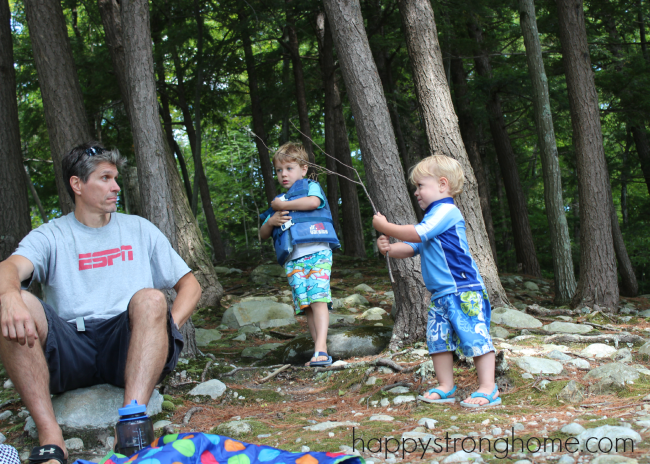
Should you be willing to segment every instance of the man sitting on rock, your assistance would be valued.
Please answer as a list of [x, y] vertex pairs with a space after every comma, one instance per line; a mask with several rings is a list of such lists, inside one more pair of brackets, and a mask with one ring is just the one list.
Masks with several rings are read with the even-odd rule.
[[[139, 404], [147, 404], [156, 384], [174, 369], [184, 341], [178, 330], [190, 317], [201, 295], [200, 286], [188, 267], [159, 229], [141, 217], [115, 213], [120, 188], [117, 183], [118, 169], [126, 163], [117, 150], [107, 150], [96, 143], [88, 143], [74, 148], [61, 162], [67, 189], [75, 204], [75, 211], [41, 226], [28, 234], [11, 257], [0, 263], [0, 356], [9, 376], [31, 415], [38, 430], [40, 446], [33, 449], [29, 459], [31, 463], [66, 464], [67, 454], [61, 430], [56, 420], [50, 395], [78, 388], [107, 383], [125, 388], [124, 405], [136, 399]], [[46, 303], [25, 290], [31, 281], [41, 282]], [[164, 294], [159, 289], [175, 288], [177, 296], [170, 312]]]

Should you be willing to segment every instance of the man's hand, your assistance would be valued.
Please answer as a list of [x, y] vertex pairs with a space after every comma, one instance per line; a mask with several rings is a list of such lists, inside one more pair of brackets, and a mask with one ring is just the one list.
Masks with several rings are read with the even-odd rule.
[[285, 201], [278, 198], [275, 198], [271, 203], [271, 208], [276, 211], [280, 211], [287, 208], [285, 208], [283, 207], [283, 203], [285, 203]]
[[385, 216], [380, 213], [376, 213], [373, 217], [373, 226], [378, 232], [385, 233], [385, 228], [389, 223]]
[[5, 294], [2, 299], [2, 303], [0, 309], [0, 325], [2, 329], [2, 334], [7, 340], [17, 342], [21, 345], [27, 344], [31, 349], [34, 345], [36, 340], [38, 340], [38, 334], [32, 317], [19, 292], [17, 293]]
[[390, 237], [389, 237], [385, 235], [381, 235], [377, 240], [377, 246], [379, 250], [382, 254], [383, 255], [390, 252], [391, 250], [391, 244], [389, 240]]
[[274, 227], [278, 227], [292, 219], [290, 215], [289, 217], [289, 211], [277, 211], [269, 218], [268, 223]]

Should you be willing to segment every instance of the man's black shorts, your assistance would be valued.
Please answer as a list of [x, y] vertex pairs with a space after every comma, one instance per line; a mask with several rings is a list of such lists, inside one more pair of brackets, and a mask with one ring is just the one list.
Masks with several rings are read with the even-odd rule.
[[[50, 392], [53, 394], [98, 384], [107, 383], [121, 387], [125, 385], [124, 375], [131, 333], [129, 325], [128, 310], [109, 319], [85, 319], [85, 331], [78, 331], [76, 322], [68, 322], [59, 317], [53, 308], [41, 300], [48, 323], [48, 334], [44, 352], [50, 375]], [[174, 323], [169, 311], [167, 329], [169, 343], [168, 356], [162, 373], [161, 380], [174, 369], [184, 344], [183, 338]]]

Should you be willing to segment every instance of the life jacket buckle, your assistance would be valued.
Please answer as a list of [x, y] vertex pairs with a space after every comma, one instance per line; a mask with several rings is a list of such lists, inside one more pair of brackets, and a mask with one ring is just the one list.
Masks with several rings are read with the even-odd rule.
[[283, 232], [287, 230], [292, 226], [294, 225], [293, 221], [290, 219], [289, 221], [281, 225], [280, 228]]

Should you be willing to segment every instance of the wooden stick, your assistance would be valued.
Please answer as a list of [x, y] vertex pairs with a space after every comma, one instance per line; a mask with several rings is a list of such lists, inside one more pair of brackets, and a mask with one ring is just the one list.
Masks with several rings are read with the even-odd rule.
[[195, 413], [203, 410], [203, 408], [199, 407], [193, 407], [186, 413], [183, 420], [183, 424], [187, 424], [190, 422], [191, 418]]
[[209, 367], [212, 365], [213, 361], [211, 360], [209, 360], [206, 364], [201, 376], [201, 381], [202, 383], [206, 381], [205, 380]]
[[287, 364], [277, 369], [273, 372], [256, 383], [260, 384], [264, 383], [278, 375], [280, 373], [286, 370], [292, 365], [288, 364]]

